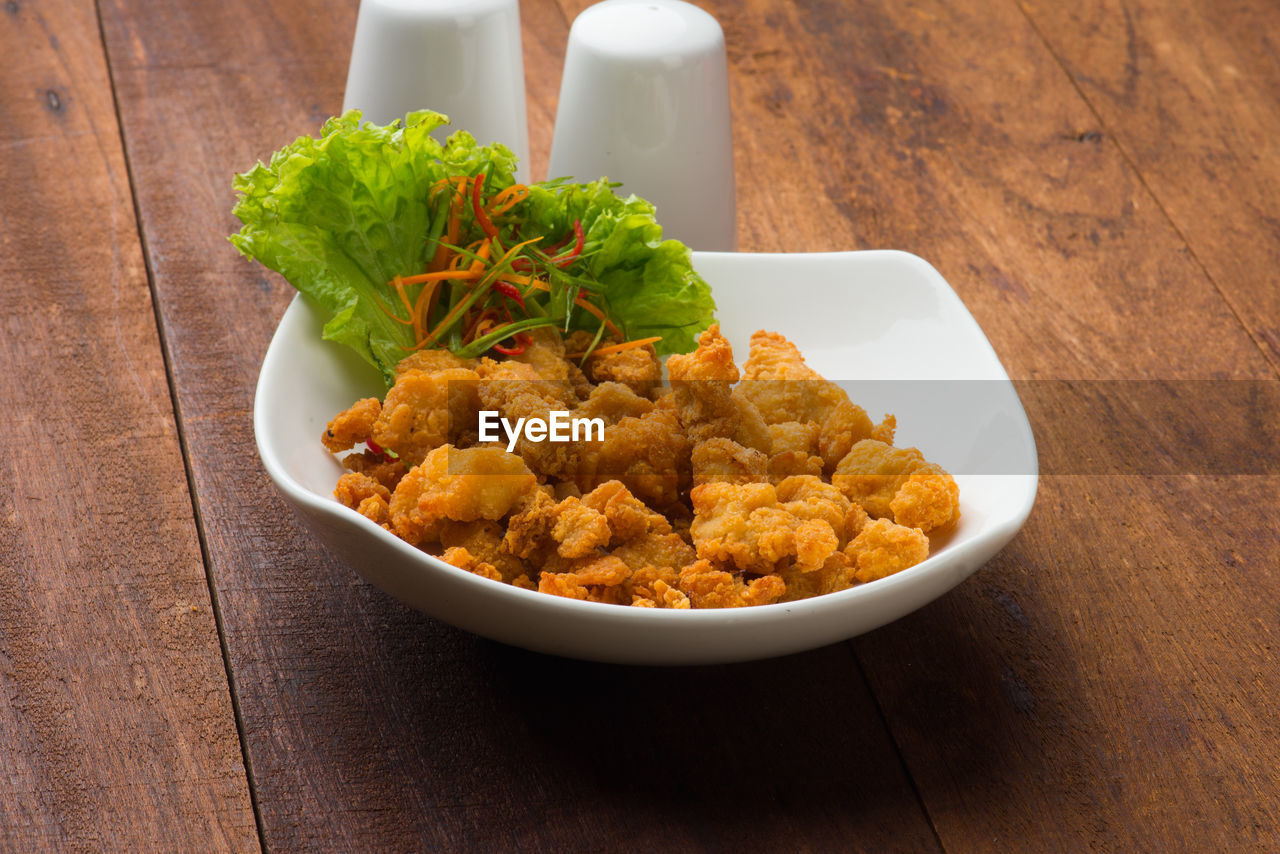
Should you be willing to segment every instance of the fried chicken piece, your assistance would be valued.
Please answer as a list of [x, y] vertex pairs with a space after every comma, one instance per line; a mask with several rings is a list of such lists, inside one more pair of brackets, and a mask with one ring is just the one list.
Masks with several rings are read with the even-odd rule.
[[844, 521], [844, 531], [842, 537], [842, 542], [848, 542], [858, 535], [870, 520], [868, 513], [860, 504], [851, 501], [849, 510]]
[[352, 472], [342, 476], [336, 485], [334, 494], [339, 502], [352, 509], [379, 525], [386, 526], [389, 520], [389, 505], [390, 491], [377, 480], [363, 473]]
[[692, 563], [696, 557], [694, 549], [678, 535], [674, 533], [652, 534], [625, 543], [614, 548], [610, 554], [621, 560], [633, 571], [639, 571], [646, 568], [676, 568]]
[[[652, 344], [623, 350], [603, 353], [593, 352], [586, 360], [583, 367], [586, 377], [593, 383], [617, 382], [625, 385], [639, 396], [647, 396], [660, 385], [662, 374], [661, 365]], [[579, 330], [572, 333], [565, 341], [566, 351], [571, 354], [587, 352], [595, 340], [594, 334]], [[618, 339], [606, 336], [599, 341], [594, 350], [598, 351], [620, 343]]]
[[679, 419], [673, 412], [656, 408], [638, 418], [628, 417], [605, 429], [605, 438], [598, 448], [589, 447], [584, 450], [584, 457], [576, 478], [580, 487], [586, 491], [607, 480], [620, 480], [633, 494], [649, 506], [664, 509], [679, 502], [682, 474], [689, 471], [690, 444], [680, 427]]
[[348, 470], [366, 475], [377, 481], [389, 490], [393, 490], [408, 468], [402, 460], [392, 458], [367, 450], [359, 453], [353, 452], [342, 457], [341, 464]]
[[531, 330], [527, 334], [530, 340], [522, 353], [509, 357], [509, 361], [527, 364], [534, 369], [540, 379], [559, 383], [568, 381], [571, 364], [565, 358], [566, 351], [565, 344], [556, 330], [544, 327]]
[[493, 566], [480, 560], [471, 554], [466, 548], [458, 547], [451, 547], [446, 550], [440, 558], [446, 562], [456, 567], [495, 581], [504, 581], [503, 575]]
[[887, 413], [881, 423], [875, 426], [872, 430], [870, 438], [891, 445], [893, 444], [895, 438], [897, 422], [895, 416]]
[[369, 437], [382, 409], [382, 403], [376, 398], [366, 398], [358, 401], [350, 407], [337, 415], [328, 424], [326, 430], [321, 437], [321, 442], [332, 454], [351, 449], [356, 444], [366, 441]]
[[748, 398], [739, 384], [730, 394], [738, 411], [738, 424], [731, 438], [743, 446], [768, 453], [772, 440], [768, 424], [754, 402]]
[[536, 478], [520, 458], [497, 448], [457, 449], [450, 445], [444, 445], [429, 453], [421, 464], [412, 468], [401, 480], [392, 496], [390, 504], [390, 522], [394, 533], [412, 544], [438, 539], [441, 520], [467, 521], [502, 518], [538, 489]]
[[839, 591], [854, 586], [856, 582], [855, 575], [856, 568], [850, 565], [849, 560], [843, 552], [836, 552], [825, 561], [821, 568], [815, 571], [804, 571], [793, 566], [782, 569], [779, 574], [787, 586], [781, 601], [794, 601]]
[[396, 365], [395, 372], [397, 380], [402, 374], [412, 370], [418, 370], [430, 373], [450, 369], [458, 369], [475, 370], [478, 364], [477, 360], [460, 358], [447, 349], [431, 348], [423, 348], [409, 354]]
[[668, 357], [667, 368], [681, 422], [693, 444], [717, 437], [733, 439], [743, 445], [763, 451], [768, 450], [769, 437], [765, 420], [750, 400], [734, 393], [733, 384], [739, 380], [739, 371], [734, 362], [731, 346], [721, 334], [718, 325], [713, 324], [699, 338], [699, 345], [692, 353]]
[[588, 398], [580, 404], [572, 416], [579, 418], [601, 418], [608, 427], [615, 424], [625, 417], [640, 417], [653, 410], [654, 404], [646, 398], [639, 396], [628, 386], [617, 382], [604, 382], [591, 389]]
[[844, 552], [850, 564], [856, 567], [854, 574], [857, 581], [865, 583], [883, 578], [920, 563], [928, 557], [930, 544], [926, 535], [918, 529], [903, 526], [886, 519], [876, 519], [867, 523], [859, 534], [849, 543]]
[[[630, 574], [630, 569], [618, 558], [608, 555], [577, 560], [571, 564], [572, 568], [564, 572], [545, 571], [541, 573], [538, 588], [540, 592], [581, 600], [606, 601], [622, 604], [630, 604], [630, 599], [620, 587]], [[617, 588], [613, 593], [605, 592], [610, 588]]]
[[609, 544], [611, 533], [607, 518], [600, 512], [582, 503], [579, 499], [570, 497], [560, 502], [556, 509], [556, 520], [550, 535], [558, 544], [557, 551], [562, 557], [571, 558], [584, 557]]
[[466, 522], [446, 521], [439, 523], [439, 541], [445, 549], [463, 549], [480, 561], [493, 567], [498, 574], [498, 580], [510, 582], [527, 572], [526, 564], [504, 547], [504, 529], [500, 522], [483, 519]]
[[351, 472], [340, 476], [334, 491], [334, 496], [341, 504], [352, 509], [356, 509], [362, 501], [371, 496], [379, 496], [385, 499], [390, 498], [390, 491], [375, 479], [365, 474], [356, 472]]
[[685, 609], [689, 607], [688, 597], [678, 589], [678, 570], [670, 566], [657, 567], [650, 565], [633, 571], [624, 583], [624, 592], [632, 597], [632, 604], [644, 607], [663, 607]]
[[[483, 410], [497, 411], [514, 424], [519, 419], [540, 419], [549, 423], [551, 411], [573, 411], [580, 404], [571, 382], [544, 379], [532, 365], [510, 360], [499, 362], [484, 357], [476, 371], [483, 381], [479, 383], [478, 394]], [[516, 451], [531, 469], [544, 476], [558, 477], [571, 474], [577, 470], [580, 456], [588, 443], [532, 441], [522, 434], [517, 440]], [[501, 441], [504, 448], [508, 439], [504, 437]]]
[[801, 451], [785, 451], [769, 458], [767, 466], [768, 480], [776, 484], [792, 476], [822, 476], [824, 469], [823, 459], [818, 456], [812, 456]]
[[622, 482], [609, 479], [582, 497], [582, 504], [604, 515], [608, 523], [610, 531], [610, 542], [617, 544], [625, 543], [652, 534], [667, 534], [672, 532], [672, 527], [665, 516], [653, 511], [630, 492]]
[[529, 495], [517, 511], [511, 515], [503, 542], [505, 551], [519, 558], [541, 563], [542, 554], [551, 542], [551, 536], [557, 521], [558, 502], [539, 489]]
[[744, 447], [730, 439], [717, 437], [705, 440], [694, 446], [691, 457], [693, 484], [721, 481], [733, 483], [762, 482], [767, 480], [768, 459], [760, 451]]
[[838, 548], [839, 538], [833, 526], [822, 519], [798, 517], [778, 502], [776, 488], [770, 483], [737, 483], [711, 482], [694, 487], [691, 494], [695, 515], [690, 531], [699, 557], [711, 560], [722, 566], [732, 565], [740, 570], [761, 574], [772, 572], [781, 561], [792, 557], [800, 568], [817, 569]]
[[[959, 515], [959, 492], [953, 478], [938, 465], [928, 462], [916, 448], [895, 448], [872, 439], [857, 442], [838, 465], [831, 482], [852, 500], [862, 505], [869, 515], [876, 518], [893, 518], [901, 524], [916, 523], [909, 526], [929, 530], [949, 523]], [[904, 516], [899, 520], [894, 509], [895, 502]]]
[[810, 421], [781, 421], [768, 425], [770, 440], [769, 455], [774, 456], [790, 452], [802, 453], [807, 456], [818, 454], [820, 425]]
[[838, 386], [827, 381], [807, 365], [796, 346], [782, 335], [761, 330], [752, 335], [749, 356], [743, 367], [743, 382], [740, 387], [743, 394], [754, 403], [770, 424], [788, 421], [810, 421], [822, 424], [830, 412], [841, 403], [848, 402], [847, 394]]
[[481, 384], [481, 401], [487, 409], [503, 410], [505, 401], [525, 395], [532, 395], [542, 399], [545, 409], [573, 410], [579, 401], [571, 380], [545, 379], [535, 366], [512, 359], [497, 361], [486, 357], [481, 359], [476, 371], [480, 378], [487, 381]]
[[777, 601], [785, 592], [785, 583], [776, 575], [765, 575], [748, 582], [730, 572], [719, 569], [707, 560], [701, 559], [683, 568], [679, 574], [679, 588], [689, 599], [694, 608], [716, 608], [749, 606], [767, 604]]
[[874, 427], [870, 418], [862, 407], [844, 400], [829, 410], [825, 419], [821, 425], [818, 441], [818, 452], [824, 461], [824, 468], [827, 474], [832, 473], [836, 466], [857, 442], [871, 437]]
[[895, 522], [908, 527], [918, 528], [926, 532], [945, 526], [958, 517], [959, 489], [953, 478], [936, 465], [932, 473], [913, 472], [899, 488], [889, 506]]
[[371, 431], [373, 440], [383, 448], [394, 452], [410, 466], [420, 463], [428, 453], [452, 440], [456, 442], [469, 430], [473, 432], [477, 423], [479, 407], [477, 388], [478, 375], [474, 371], [463, 368], [447, 368], [431, 372], [413, 369], [402, 372], [387, 394], [379, 416]]
[[848, 542], [843, 535], [846, 527], [846, 519], [853, 503], [835, 487], [812, 475], [788, 477], [776, 486], [777, 498], [781, 506], [796, 518], [804, 520], [815, 519], [826, 522], [837, 535], [839, 549]]

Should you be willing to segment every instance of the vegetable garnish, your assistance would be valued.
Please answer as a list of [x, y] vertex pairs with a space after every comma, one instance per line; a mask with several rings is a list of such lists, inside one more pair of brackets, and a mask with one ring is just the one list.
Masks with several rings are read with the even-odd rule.
[[[239, 196], [234, 211], [245, 226], [230, 239], [242, 253], [279, 272], [300, 291], [330, 312], [323, 337], [349, 345], [392, 382], [396, 363], [413, 350], [445, 346], [459, 356], [520, 355], [532, 341], [527, 332], [542, 326], [593, 333], [592, 348], [574, 358], [653, 344], [659, 355], [693, 350], [697, 335], [715, 319], [708, 285], [693, 271], [688, 247], [663, 238], [651, 204], [635, 196], [620, 198], [606, 179], [584, 184], [556, 181], [525, 185], [514, 182], [515, 157], [501, 144], [480, 145], [465, 131], [454, 132], [442, 146], [429, 135], [448, 119], [425, 110], [385, 126], [364, 122], [356, 110], [325, 123], [318, 139], [304, 136], [233, 181]], [[622, 343], [596, 348], [606, 334]]]

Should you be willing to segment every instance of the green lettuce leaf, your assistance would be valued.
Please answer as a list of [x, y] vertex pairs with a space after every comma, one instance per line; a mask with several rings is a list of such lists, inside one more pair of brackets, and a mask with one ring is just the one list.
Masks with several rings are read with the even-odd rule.
[[[515, 156], [502, 144], [479, 145], [465, 130], [456, 132], [442, 145], [429, 134], [448, 122], [438, 113], [421, 110], [383, 127], [363, 120], [357, 110], [327, 121], [317, 139], [305, 135], [233, 180], [238, 199], [233, 210], [244, 226], [229, 239], [241, 252], [283, 275], [294, 287], [329, 311], [323, 337], [352, 347], [391, 383], [395, 365], [414, 343], [412, 328], [388, 315], [398, 297], [388, 283], [396, 276], [421, 272], [425, 266], [434, 213], [429, 188], [441, 179], [486, 172], [485, 192], [495, 192], [514, 183]], [[662, 240], [652, 205], [636, 197], [619, 198], [606, 180], [585, 184], [546, 183], [530, 186], [530, 197], [522, 206], [521, 239], [540, 236], [562, 240], [578, 219], [586, 236], [581, 269], [564, 288], [587, 287], [599, 293], [610, 316], [630, 338], [662, 335], [658, 353], [686, 352], [696, 346], [695, 336], [715, 319], [709, 287], [692, 269], [689, 249], [676, 241]], [[598, 324], [582, 311], [573, 311], [571, 294], [561, 307], [566, 326]]]

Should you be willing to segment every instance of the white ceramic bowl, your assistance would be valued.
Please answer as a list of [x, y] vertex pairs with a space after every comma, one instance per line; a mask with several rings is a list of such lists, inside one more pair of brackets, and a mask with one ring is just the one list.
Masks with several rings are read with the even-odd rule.
[[[894, 251], [774, 255], [694, 252], [694, 265], [713, 287], [722, 326], [742, 361], [750, 333], [759, 328], [779, 331], [797, 343], [811, 365], [832, 379], [893, 380], [869, 385], [881, 399], [863, 404], [876, 417], [883, 402], [899, 416], [899, 444], [918, 444], [927, 456], [951, 467], [961, 488], [961, 519], [927, 561], [886, 579], [810, 600], [740, 609], [690, 611], [632, 608], [571, 600], [512, 587], [459, 570], [403, 542], [330, 497], [342, 469], [318, 440], [328, 420], [356, 399], [381, 393], [379, 377], [345, 348], [321, 340], [322, 316], [305, 300], [297, 297], [287, 310], [268, 349], [257, 389], [254, 416], [257, 445], [267, 472], [287, 500], [323, 543], [373, 584], [432, 616], [492, 639], [538, 651], [584, 659], [624, 663], [694, 664], [751, 660], [815, 648], [877, 628], [941, 596], [981, 566], [1013, 537], [1031, 510], [1038, 482], [1034, 441], [1016, 392], [981, 330], [938, 271], [916, 256]], [[928, 442], [945, 436], [947, 447], [940, 456]]]

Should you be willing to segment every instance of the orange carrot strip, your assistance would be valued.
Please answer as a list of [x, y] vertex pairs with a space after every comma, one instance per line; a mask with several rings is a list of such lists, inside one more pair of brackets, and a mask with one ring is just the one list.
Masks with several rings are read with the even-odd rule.
[[451, 279], [466, 279], [475, 278], [475, 274], [469, 271], [446, 270], [442, 271], [417, 274], [398, 278], [401, 285], [409, 285]]
[[[661, 336], [655, 336], [625, 342], [618, 344], [601, 347], [591, 351], [591, 355], [600, 355], [618, 352], [655, 343], [661, 340]], [[584, 352], [575, 354], [566, 355], [565, 358], [572, 359], [580, 358], [588, 354]]]
[[600, 320], [614, 333], [618, 335], [622, 334], [620, 330], [616, 327], [600, 309], [586, 301], [580, 295], [575, 301], [575, 305], [583, 308]]

